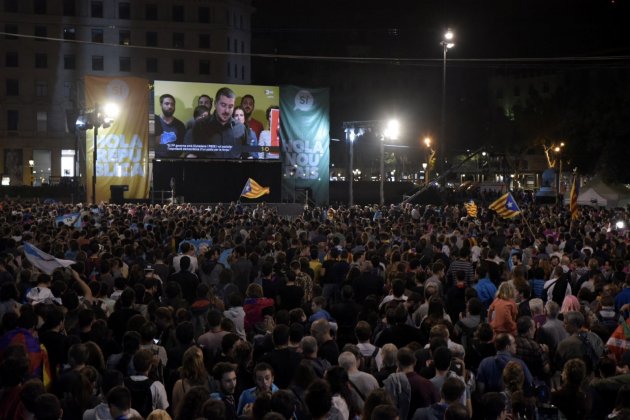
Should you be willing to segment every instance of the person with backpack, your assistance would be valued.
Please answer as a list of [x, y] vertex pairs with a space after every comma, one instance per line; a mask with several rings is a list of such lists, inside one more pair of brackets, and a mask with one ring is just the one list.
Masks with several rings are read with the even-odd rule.
[[605, 348], [604, 344], [598, 335], [588, 330], [584, 316], [581, 312], [571, 311], [564, 314], [564, 325], [569, 337], [561, 341], [558, 345], [555, 355], [555, 368], [561, 371], [566, 361], [576, 358], [582, 359], [586, 364], [588, 372], [592, 372], [599, 359], [604, 353]]
[[136, 374], [125, 378], [124, 383], [131, 393], [131, 407], [139, 412], [143, 417], [147, 417], [153, 410], [158, 409], [168, 410], [169, 404], [167, 394], [164, 385], [160, 382], [149, 377], [153, 361], [153, 355], [150, 350], [140, 349], [135, 354], [133, 358], [133, 364]]
[[372, 335], [372, 330], [370, 324], [365, 321], [359, 321], [356, 325], [354, 331], [358, 342], [357, 346], [363, 358], [361, 365], [361, 370], [371, 374], [380, 370], [382, 365], [382, 357], [380, 348], [370, 343], [370, 339]]
[[551, 279], [545, 282], [543, 290], [543, 300], [545, 297], [548, 302], [552, 300], [559, 305], [562, 305], [565, 296], [572, 294], [571, 286], [569, 283], [569, 277], [567, 272], [566, 274], [561, 266], [556, 266], [552, 272]]

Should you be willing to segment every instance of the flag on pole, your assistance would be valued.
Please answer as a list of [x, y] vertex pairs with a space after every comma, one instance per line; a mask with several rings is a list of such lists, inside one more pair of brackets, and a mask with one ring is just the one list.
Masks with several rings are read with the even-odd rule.
[[464, 206], [466, 210], [469, 217], [471, 217], [476, 218], [478, 210], [476, 205], [472, 199], [471, 201], [464, 203]]
[[45, 273], [51, 275], [55, 269], [69, 266], [75, 264], [74, 261], [55, 258], [51, 255], [46, 253], [29, 243], [25, 242], [24, 245], [24, 252], [27, 259], [34, 266]]
[[252, 198], [258, 198], [266, 194], [270, 193], [270, 187], [263, 187], [254, 180], [249, 177], [241, 193], [241, 197]]
[[516, 216], [520, 213], [520, 209], [510, 192], [508, 192], [502, 196], [498, 199], [489, 205], [489, 209], [494, 210], [497, 214], [503, 218], [511, 218]]
[[571, 220], [577, 220], [579, 216], [578, 213], [578, 206], [577, 201], [579, 193], [579, 186], [577, 182], [577, 174], [574, 175], [572, 186], [570, 192], [570, 200], [569, 204], [570, 206]]

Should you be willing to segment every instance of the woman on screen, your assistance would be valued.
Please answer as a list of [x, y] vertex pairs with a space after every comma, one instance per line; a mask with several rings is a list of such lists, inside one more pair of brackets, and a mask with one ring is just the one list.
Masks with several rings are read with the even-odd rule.
[[[260, 133], [260, 137], [258, 141], [258, 146], [273, 146], [271, 135], [272, 117], [272, 109], [279, 109], [279, 106], [270, 106], [266, 111], [266, 115], [269, 126], [269, 130], [264, 130]], [[280, 154], [276, 153], [270, 153], [260, 153], [260, 159], [278, 159]]]
[[[233, 113], [233, 118], [245, 126], [245, 132], [249, 134], [247, 134], [247, 146], [257, 146], [258, 142], [254, 130], [250, 128], [246, 120], [245, 113], [244, 109], [240, 106], [235, 106]], [[255, 159], [262, 158], [262, 153], [249, 152], [242, 155], [246, 156], [250, 159]]]

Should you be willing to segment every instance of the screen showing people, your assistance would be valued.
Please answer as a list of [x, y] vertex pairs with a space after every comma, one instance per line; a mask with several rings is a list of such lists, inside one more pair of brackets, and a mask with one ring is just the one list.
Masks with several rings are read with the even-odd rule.
[[276, 160], [280, 159], [280, 143], [279, 130], [280, 112], [278, 104], [279, 98], [279, 88], [273, 86], [227, 85], [163, 81], [154, 81], [154, 88], [154, 134], [154, 148], [156, 158], [186, 159], [195, 159]]

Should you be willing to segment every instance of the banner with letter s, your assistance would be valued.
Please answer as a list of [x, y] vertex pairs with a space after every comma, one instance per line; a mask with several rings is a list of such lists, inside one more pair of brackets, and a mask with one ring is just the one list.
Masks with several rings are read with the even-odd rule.
[[[96, 187], [96, 202], [110, 199], [110, 185], [128, 185], [128, 190], [125, 194], [125, 198], [142, 199], [148, 197], [149, 189], [148, 156], [148, 80], [132, 77], [109, 77], [85, 76], [86, 109], [104, 109], [108, 103], [115, 103], [121, 111], [109, 128], [100, 127], [97, 132]], [[92, 186], [94, 139], [94, 128], [86, 132], [86, 164], [88, 201], [92, 196]]]
[[312, 192], [312, 198], [319, 206], [328, 203], [329, 195], [329, 162], [330, 158], [329, 143], [330, 122], [329, 115], [329, 88], [306, 88], [294, 86], [280, 86], [280, 107], [281, 111], [280, 120], [281, 141], [283, 156], [283, 164], [282, 193], [283, 199], [293, 199], [296, 189], [310, 188]]

